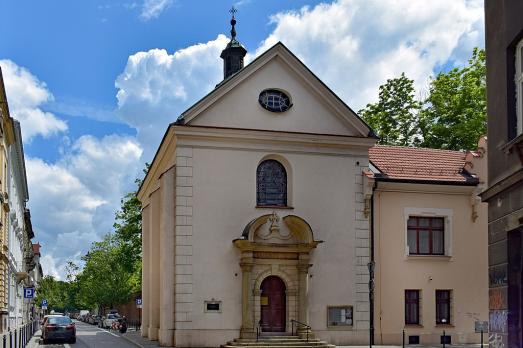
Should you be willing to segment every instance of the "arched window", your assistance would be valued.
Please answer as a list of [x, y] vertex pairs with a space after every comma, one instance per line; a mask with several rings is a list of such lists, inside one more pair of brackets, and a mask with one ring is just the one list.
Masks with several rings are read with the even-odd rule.
[[275, 160], [269, 159], [260, 163], [257, 169], [257, 206], [287, 206], [287, 174], [283, 165], [279, 162]]

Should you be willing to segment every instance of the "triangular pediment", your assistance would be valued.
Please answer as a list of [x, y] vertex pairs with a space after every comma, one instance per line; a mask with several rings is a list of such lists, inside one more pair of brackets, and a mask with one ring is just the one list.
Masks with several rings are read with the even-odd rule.
[[[185, 124], [197, 126], [237, 128], [291, 132], [296, 132], [364, 137], [372, 136], [372, 130], [295, 56], [283, 45], [283, 44], [278, 43], [229, 79], [223, 82], [214, 90], [181, 115]], [[281, 90], [291, 98], [292, 106], [289, 110], [279, 113], [268, 111], [261, 106], [258, 101], [261, 92], [270, 89]]]

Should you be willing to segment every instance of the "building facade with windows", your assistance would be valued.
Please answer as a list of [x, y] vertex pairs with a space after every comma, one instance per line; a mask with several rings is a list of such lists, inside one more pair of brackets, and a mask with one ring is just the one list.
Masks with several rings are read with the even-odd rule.
[[[488, 321], [488, 281], [485, 269], [487, 265], [487, 204], [479, 202], [478, 193], [486, 186], [486, 140], [482, 138], [477, 151], [467, 152], [388, 146], [375, 146], [370, 151], [369, 157], [372, 172], [367, 173], [365, 182], [366, 192], [373, 190], [372, 203], [375, 272], [374, 313], [373, 327], [375, 344], [401, 344], [405, 332], [405, 344], [440, 344], [444, 331], [446, 343], [480, 343], [480, 334], [475, 334], [475, 321]], [[488, 339], [486, 332], [483, 340]]]
[[5, 332], [9, 325], [9, 237], [9, 216], [8, 189], [8, 185], [7, 187], [9, 147], [14, 143], [13, 120], [10, 115], [1, 68], [0, 69], [0, 115], [1, 119], [0, 126], [0, 332]]
[[489, 204], [489, 264], [488, 268], [490, 284], [489, 297], [491, 346], [520, 347], [523, 340], [523, 115], [523, 22], [520, 17], [523, 12], [523, 2], [519, 0], [486, 0], [485, 5], [488, 133], [489, 141], [489, 186], [482, 195], [482, 199]]
[[9, 326], [13, 328], [23, 324], [27, 321], [27, 304], [24, 300], [24, 286], [28, 275], [26, 261], [26, 251], [28, 247], [28, 240], [32, 230], [28, 222], [26, 204], [29, 198], [21, 131], [20, 124], [17, 120], [13, 120], [15, 140], [9, 148], [8, 175], [7, 181], [9, 201], [9, 214], [8, 225], [9, 233], [8, 237], [9, 245]]
[[[236, 41], [234, 32], [231, 41], [221, 54], [224, 61], [224, 81], [169, 126], [138, 194], [142, 203], [143, 239], [142, 335], [165, 346], [218, 346], [235, 338], [255, 338], [258, 330], [264, 335], [290, 333], [293, 327], [335, 344], [365, 344], [368, 340], [370, 314], [367, 264], [369, 260], [369, 220], [364, 208], [362, 170], [368, 167], [368, 149], [377, 141], [369, 127], [282, 44], [278, 43], [243, 68], [244, 48]], [[311, 326], [309, 331], [295, 321]]]

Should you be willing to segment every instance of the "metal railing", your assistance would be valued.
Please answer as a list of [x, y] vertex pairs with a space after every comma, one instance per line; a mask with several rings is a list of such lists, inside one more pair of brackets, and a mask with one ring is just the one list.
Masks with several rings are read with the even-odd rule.
[[258, 325], [256, 327], [256, 342], [258, 342], [259, 338], [259, 337], [261, 334], [261, 319], [258, 323]]
[[306, 330], [306, 338], [308, 343], [309, 341], [309, 331], [311, 330], [311, 326], [308, 325], [299, 321], [292, 319], [291, 318], [290, 323], [291, 321], [292, 335], [294, 335], [294, 326], [296, 323], [296, 335], [299, 327], [305, 328]]
[[16, 328], [13, 330], [9, 330], [5, 333], [1, 335], [1, 348], [22, 348], [26, 347], [28, 343], [33, 336], [35, 332], [39, 329], [39, 321], [33, 321], [29, 323]]

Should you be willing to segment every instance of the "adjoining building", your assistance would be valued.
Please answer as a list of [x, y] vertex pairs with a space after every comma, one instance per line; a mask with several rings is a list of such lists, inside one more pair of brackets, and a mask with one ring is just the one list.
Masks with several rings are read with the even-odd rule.
[[377, 141], [371, 129], [294, 55], [282, 43], [278, 43], [243, 68], [243, 61], [246, 51], [236, 39], [233, 20], [232, 39], [220, 56], [224, 61], [224, 79], [216, 88], [181, 115], [178, 121], [169, 126], [138, 194], [142, 203], [143, 239], [142, 335], [168, 346], [218, 346], [237, 337], [255, 339], [258, 330], [263, 335], [296, 331], [311, 334], [335, 344], [364, 344], [368, 342], [370, 311], [369, 307], [368, 270], [370, 243], [369, 220], [364, 211], [362, 170], [368, 167], [368, 150]]
[[27, 208], [27, 202], [29, 198], [21, 130], [19, 121], [10, 117], [3, 77], [0, 70], [0, 109], [2, 119], [0, 133], [0, 233], [1, 242], [0, 259], [0, 303], [1, 325], [3, 331], [21, 325], [29, 320], [31, 310], [29, 301], [24, 301], [24, 286], [30, 284], [28, 276], [34, 266], [33, 259], [33, 250], [31, 240], [34, 236], [29, 210]]
[[[486, 186], [487, 179], [486, 166], [486, 138], [479, 142], [478, 150], [469, 152], [390, 146], [374, 146], [369, 153], [371, 171], [367, 173], [365, 183], [366, 197], [371, 197], [372, 203], [375, 274], [374, 314], [375, 344], [402, 344], [404, 331], [406, 344], [473, 343], [480, 343], [481, 337], [475, 330], [475, 321], [488, 321], [488, 313], [487, 244], [487, 203], [481, 203], [478, 195]], [[489, 340], [485, 331], [484, 340]]]
[[24, 281], [28, 276], [27, 269], [25, 263], [25, 251], [27, 247], [29, 236], [33, 234], [31, 226], [27, 224], [26, 215], [26, 204], [29, 198], [21, 131], [19, 121], [13, 120], [15, 139], [14, 143], [9, 147], [8, 176], [9, 216], [9, 280], [10, 284], [9, 299], [9, 327], [18, 327], [27, 321], [27, 315], [26, 301], [24, 301]]
[[8, 188], [7, 184], [8, 180], [8, 158], [9, 156], [8, 149], [14, 142], [13, 119], [10, 117], [2, 71], [0, 66], [0, 115], [1, 119], [0, 126], [0, 332], [6, 331], [9, 325], [9, 305], [8, 301], [9, 297], [9, 224], [9, 217]]
[[523, 340], [523, 197], [523, 23], [521, 15], [523, 11], [523, 2], [519, 0], [485, 0], [485, 6], [488, 133], [489, 145], [489, 187], [482, 195], [482, 199], [489, 204], [489, 264], [488, 269], [490, 285], [489, 298], [491, 345], [499, 347], [521, 347]]

